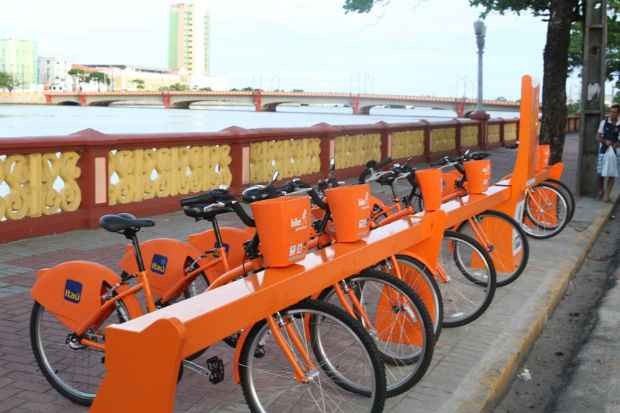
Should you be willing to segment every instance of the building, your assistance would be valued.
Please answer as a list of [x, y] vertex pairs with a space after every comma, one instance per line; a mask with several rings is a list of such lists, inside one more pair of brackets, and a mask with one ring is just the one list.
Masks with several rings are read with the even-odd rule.
[[68, 61], [60, 57], [38, 57], [38, 83], [43, 85], [44, 89], [50, 90], [61, 91], [70, 90], [71, 86], [71, 78], [68, 73], [72, 66]]
[[[105, 86], [113, 91], [135, 91], [139, 90], [152, 91], [158, 91], [160, 88], [169, 86], [178, 83], [186, 84], [188, 80], [178, 73], [160, 69], [123, 65], [81, 65], [73, 67], [89, 72], [100, 72], [106, 74], [110, 80], [110, 84]], [[93, 85], [83, 85], [83, 88], [91, 89]]]
[[170, 11], [169, 54], [169, 69], [173, 71], [188, 71], [191, 85], [201, 85], [209, 74], [209, 17], [201, 0], [195, 0], [190, 3], [181, 3], [171, 6]]
[[20, 88], [32, 88], [38, 83], [37, 58], [37, 47], [35, 42], [28, 40], [9, 38], [11, 39], [0, 39], [0, 71], [10, 73], [18, 82]]

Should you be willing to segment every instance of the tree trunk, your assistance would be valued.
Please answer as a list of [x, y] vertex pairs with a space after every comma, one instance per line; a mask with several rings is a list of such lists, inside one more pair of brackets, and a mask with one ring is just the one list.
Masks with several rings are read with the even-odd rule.
[[540, 139], [541, 143], [547, 143], [551, 145], [551, 164], [561, 161], [564, 145], [567, 110], [566, 103], [566, 85], [568, 73], [568, 56], [570, 40], [570, 30], [577, 4], [577, 0], [550, 0], [550, 13], [547, 31], [547, 37], [544, 55], [543, 97], [542, 110], [542, 121]]

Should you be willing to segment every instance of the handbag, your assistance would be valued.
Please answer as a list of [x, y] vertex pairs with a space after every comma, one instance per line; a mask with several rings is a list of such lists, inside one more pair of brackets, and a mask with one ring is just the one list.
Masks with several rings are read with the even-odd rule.
[[618, 177], [619, 173], [618, 169], [617, 158], [614, 148], [611, 146], [609, 146], [606, 151], [603, 157], [602, 166], [601, 176], [608, 177]]

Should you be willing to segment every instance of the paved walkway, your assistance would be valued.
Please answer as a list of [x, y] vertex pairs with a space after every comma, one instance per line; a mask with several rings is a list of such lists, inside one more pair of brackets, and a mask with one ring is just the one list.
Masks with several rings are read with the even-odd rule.
[[[532, 253], [529, 268], [517, 283], [497, 291], [495, 302], [480, 320], [468, 326], [444, 331], [437, 345], [433, 363], [425, 379], [408, 394], [389, 401], [386, 411], [407, 413], [441, 411], [479, 411], [494, 397], [505, 374], [511, 374], [506, 368], [515, 364], [532, 334], [530, 327], [540, 322], [539, 316], [548, 310], [550, 298], [579, 263], [600, 225], [600, 221], [609, 205], [583, 199], [578, 205], [573, 223], [558, 237], [552, 241], [531, 243]], [[32, 302], [28, 293], [38, 269], [55, 265], [68, 259], [92, 260], [115, 268], [126, 244], [119, 236], [98, 231], [82, 231], [24, 240], [0, 246], [0, 384], [0, 412], [83, 412], [87, 410], [71, 404], [50, 387], [38, 371], [30, 349], [28, 324]], [[204, 378], [188, 372], [179, 386], [176, 407], [177, 412], [238, 412], [247, 410], [239, 387], [233, 384], [229, 376], [219, 385], [213, 386]], [[188, 234], [204, 229], [203, 225], [198, 224], [178, 213], [156, 216], [157, 227], [143, 231], [143, 238], [167, 237], [185, 239]], [[515, 151], [507, 149], [496, 149], [492, 158], [496, 176], [502, 175], [511, 169]], [[202, 357], [221, 356], [228, 364], [232, 353], [224, 346], [214, 346]], [[575, 158], [576, 140], [574, 135], [567, 141], [567, 159]], [[566, 182], [574, 187], [574, 173], [567, 175]]]

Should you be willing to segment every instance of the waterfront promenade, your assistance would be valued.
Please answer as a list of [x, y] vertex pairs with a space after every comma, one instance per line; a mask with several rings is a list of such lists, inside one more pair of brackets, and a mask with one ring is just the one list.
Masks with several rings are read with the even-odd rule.
[[[577, 269], [611, 209], [611, 205], [588, 199], [582, 199], [578, 202], [574, 220], [562, 234], [550, 241], [531, 241], [531, 255], [529, 268], [515, 284], [498, 290], [494, 302], [482, 318], [468, 326], [443, 331], [437, 346], [432, 365], [423, 381], [408, 393], [388, 402], [386, 411], [395, 413], [458, 412], [489, 411], [508, 384], [520, 361], [540, 331], [549, 313], [561, 297], [571, 275]], [[116, 268], [126, 242], [119, 236], [100, 230], [79, 230], [56, 235], [33, 238], [0, 245], [0, 383], [0, 412], [86, 412], [85, 408], [73, 405], [51, 388], [38, 371], [30, 349], [28, 324], [32, 302], [29, 291], [38, 269], [52, 266], [69, 259], [91, 260]], [[187, 372], [178, 388], [176, 412], [247, 412], [240, 388], [232, 383], [228, 368], [226, 379], [218, 385], [211, 385], [206, 378]], [[205, 224], [197, 224], [179, 212], [155, 216], [156, 227], [142, 230], [141, 239], [164, 237], [185, 239], [188, 234], [205, 229]], [[491, 150], [495, 178], [510, 171], [516, 151], [504, 148]], [[563, 180], [574, 188], [577, 140], [574, 134], [568, 136], [565, 154], [567, 165]], [[229, 348], [219, 345], [208, 350], [200, 361], [217, 354], [229, 365], [231, 353]]]

